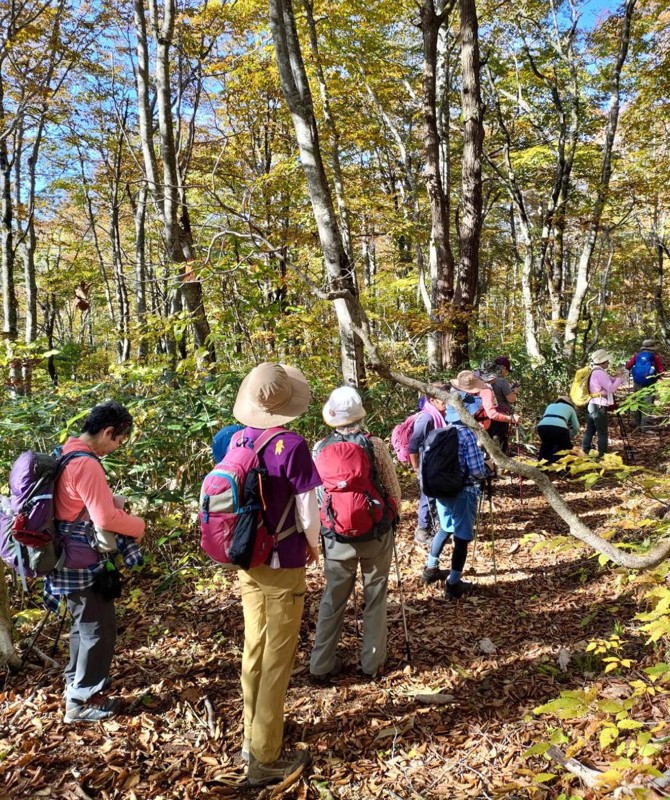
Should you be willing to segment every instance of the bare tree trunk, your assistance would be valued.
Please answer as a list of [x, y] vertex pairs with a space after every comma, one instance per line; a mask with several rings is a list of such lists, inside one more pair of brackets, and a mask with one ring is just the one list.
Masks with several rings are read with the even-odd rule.
[[630, 38], [630, 28], [636, 0], [627, 0], [624, 10], [617, 61], [614, 67], [611, 84], [609, 109], [600, 179], [598, 184], [595, 201], [578, 265], [575, 286], [567, 317], [564, 338], [564, 353], [567, 358], [574, 359], [577, 328], [579, 323], [583, 304], [589, 283], [591, 261], [600, 227], [603, 212], [608, 195], [612, 167], [611, 158], [618, 122], [620, 106], [620, 86], [622, 69], [627, 57]]
[[[176, 263], [187, 263], [180, 275], [181, 293], [190, 315], [195, 346], [202, 352], [204, 360], [214, 361], [216, 355], [209, 339], [211, 331], [204, 307], [202, 285], [188, 265], [194, 258], [191, 229], [184, 188], [184, 176], [180, 175], [174, 130], [170, 78], [170, 55], [174, 34], [176, 7], [175, 0], [163, 0], [163, 18], [159, 19], [158, 0], [149, 0], [151, 27], [156, 44], [156, 59], [155, 70], [157, 111], [160, 146], [160, 159], [156, 159], [149, 92], [149, 53], [144, 4], [144, 0], [134, 0], [134, 12], [137, 40], [138, 67], [136, 71], [140, 132], [145, 170], [149, 189], [162, 220], [164, 247], [169, 259]], [[162, 168], [162, 179], [159, 179], [158, 163]]]
[[454, 3], [449, 1], [447, 9], [440, 0], [439, 11], [433, 0], [424, 0], [420, 10], [420, 18], [423, 48], [422, 110], [424, 125], [424, 149], [425, 167], [424, 172], [431, 213], [431, 231], [429, 255], [430, 283], [430, 314], [433, 327], [428, 339], [428, 361], [429, 371], [434, 374], [440, 372], [448, 359], [445, 350], [445, 331], [447, 323], [447, 311], [454, 294], [454, 272], [455, 264], [450, 242], [450, 213], [447, 187], [443, 186], [440, 159], [440, 140], [437, 122], [437, 64], [439, 31]]
[[656, 275], [657, 277], [654, 294], [654, 301], [658, 323], [664, 343], [668, 344], [670, 333], [670, 329], [664, 302], [664, 258], [666, 250], [661, 240], [657, 235], [655, 244], [656, 262]]
[[462, 213], [459, 233], [460, 245], [459, 273], [455, 293], [452, 314], [453, 341], [450, 350], [450, 366], [455, 367], [467, 362], [469, 353], [469, 328], [470, 318], [474, 310], [479, 271], [479, 252], [482, 223], [482, 184], [481, 165], [484, 135], [480, 80], [480, 64], [478, 40], [478, 24], [475, 0], [459, 0], [461, 28], [462, 100], [462, 112], [464, 128], [464, 139], [462, 159]]
[[137, 198], [133, 198], [129, 186], [128, 192], [134, 216], [135, 234], [135, 308], [138, 325], [139, 340], [138, 345], [138, 357], [144, 361], [148, 355], [148, 344], [146, 340], [146, 325], [147, 307], [146, 290], [147, 272], [145, 243], [146, 239], [146, 214], [147, 186], [143, 184], [138, 193]]
[[[18, 319], [17, 300], [14, 279], [15, 256], [13, 224], [13, 207], [11, 187], [11, 166], [6, 139], [0, 137], [0, 214], [1, 260], [3, 303], [3, 333], [10, 339], [16, 339], [18, 335]], [[2, 110], [2, 78], [0, 74], [0, 127], [5, 119]]]
[[[271, 27], [282, 90], [293, 120], [302, 165], [305, 175], [331, 290], [357, 297], [352, 265], [344, 248], [324, 167], [310, 89], [308, 83], [296, 28], [291, 0], [270, 0]], [[334, 302], [340, 334], [343, 381], [354, 386], [365, 386], [365, 375], [363, 345], [355, 330], [361, 323], [358, 303], [353, 303], [345, 297], [338, 297]]]

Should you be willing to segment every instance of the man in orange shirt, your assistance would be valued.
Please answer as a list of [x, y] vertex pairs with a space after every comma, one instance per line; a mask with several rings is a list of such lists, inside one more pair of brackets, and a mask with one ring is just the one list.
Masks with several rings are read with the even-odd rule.
[[120, 582], [112, 561], [96, 547], [96, 530], [116, 533], [116, 547], [123, 552], [126, 564], [138, 564], [141, 558], [137, 544], [144, 534], [145, 521], [122, 510], [111, 491], [100, 459], [113, 452], [125, 442], [132, 429], [132, 416], [121, 404], [110, 401], [94, 407], [86, 418], [80, 436], [69, 438], [63, 448], [63, 455], [78, 453], [76, 457], [70, 456], [57, 481], [54, 499], [54, 515], [63, 540], [65, 566], [50, 573], [45, 583], [46, 604], [52, 607], [64, 596], [73, 621], [70, 637], [70, 659], [65, 671], [66, 689], [66, 706], [64, 722], [96, 722], [114, 715], [117, 705], [100, 694], [109, 686], [109, 674], [116, 641], [116, 620], [114, 599], [120, 595]]

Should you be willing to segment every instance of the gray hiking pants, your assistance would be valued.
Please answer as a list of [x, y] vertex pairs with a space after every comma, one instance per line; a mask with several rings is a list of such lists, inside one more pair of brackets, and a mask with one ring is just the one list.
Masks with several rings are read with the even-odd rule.
[[366, 674], [373, 675], [382, 667], [386, 659], [387, 629], [387, 597], [388, 579], [393, 551], [393, 532], [388, 532], [382, 539], [352, 544], [346, 544], [324, 538], [324, 568], [326, 584], [320, 605], [314, 645], [310, 661], [310, 671], [312, 675], [324, 675], [334, 669], [336, 649], [341, 634], [347, 602], [355, 586], [359, 563], [363, 576], [364, 591], [363, 636], [361, 654], [361, 667]]
[[105, 687], [109, 675], [116, 642], [116, 617], [114, 600], [104, 600], [101, 595], [89, 588], [67, 594], [66, 601], [73, 620], [70, 636], [70, 660], [65, 670], [66, 690], [66, 701], [81, 703], [85, 703], [94, 695]]

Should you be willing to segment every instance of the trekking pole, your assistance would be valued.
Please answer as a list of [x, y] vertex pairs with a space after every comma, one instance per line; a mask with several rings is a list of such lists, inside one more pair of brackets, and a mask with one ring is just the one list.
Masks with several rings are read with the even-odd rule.
[[622, 441], [624, 456], [630, 463], [629, 465], [634, 465], [635, 463], [634, 452], [629, 440], [623, 419], [621, 415], [615, 412], [618, 422], [619, 430]]
[[406, 616], [404, 593], [401, 580], [399, 566], [395, 534], [395, 526], [391, 532], [393, 539], [393, 548], [397, 582], [400, 600], [401, 615], [402, 619], [405, 639], [405, 650], [408, 663], [412, 662], [411, 648]]
[[54, 643], [51, 649], [51, 657], [55, 656], [60, 638], [64, 625], [67, 614], [67, 605], [64, 603], [64, 607], [57, 633], [55, 639]]
[[477, 546], [479, 529], [480, 525], [481, 511], [483, 503], [484, 498], [484, 494], [483, 489], [479, 496], [476, 515], [475, 522], [474, 532], [473, 551], [473, 562], [476, 560]]
[[358, 593], [357, 588], [358, 590], [358, 565], [356, 565], [356, 571], [354, 584], [353, 591], [353, 601], [356, 631], [357, 638], [361, 638], [360, 626], [358, 608], [358, 603], [357, 599]]
[[487, 486], [487, 492], [489, 504], [489, 523], [491, 540], [492, 558], [494, 578], [494, 583], [497, 584], [497, 571], [495, 547], [494, 515], [492, 496], [493, 492], [492, 487], [492, 476], [488, 476], [486, 480]]

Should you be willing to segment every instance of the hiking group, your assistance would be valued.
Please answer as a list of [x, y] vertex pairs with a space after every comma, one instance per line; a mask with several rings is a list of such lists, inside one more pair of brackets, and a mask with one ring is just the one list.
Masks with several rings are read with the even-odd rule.
[[[312, 399], [307, 380], [297, 368], [268, 362], [255, 367], [242, 381], [232, 413], [240, 424], [226, 427], [215, 436], [212, 446], [216, 465], [203, 482], [200, 498], [201, 545], [207, 554], [224, 568], [238, 570], [244, 622], [244, 646], [242, 659], [243, 737], [241, 752], [250, 785], [263, 785], [281, 780], [311, 760], [307, 750], [283, 751], [285, 698], [298, 645], [306, 588], [306, 567], [323, 557], [324, 585], [309, 664], [312, 681], [325, 684], [344, 669], [337, 651], [347, 604], [361, 569], [364, 601], [360, 675], [373, 680], [382, 674], [387, 657], [387, 591], [401, 504], [401, 486], [385, 442], [363, 430], [366, 411], [358, 391], [345, 385], [334, 390], [323, 407], [323, 420], [331, 432], [311, 449], [303, 437], [284, 427], [304, 414]], [[69, 661], [65, 670], [65, 723], [104, 721], [119, 711], [108, 695], [116, 636], [115, 601], [122, 589], [113, 555], [118, 551], [128, 566], [142, 563], [138, 544], [144, 533], [144, 521], [124, 510], [125, 498], [113, 495], [100, 460], [120, 447], [131, 434], [133, 419], [124, 406], [110, 401], [95, 407], [84, 420], [81, 434], [70, 438], [55, 458], [27, 452], [16, 461], [9, 479], [12, 495], [0, 511], [0, 555], [22, 578], [45, 574], [45, 604], [55, 611], [63, 598], [72, 619]], [[474, 432], [462, 422], [455, 408], [436, 396], [422, 397], [418, 410], [392, 431], [391, 442], [398, 460], [414, 469], [421, 494], [414, 542], [430, 550], [420, 577], [425, 584], [440, 583], [448, 600], [459, 600], [474, 588], [462, 576], [477, 523], [483, 488], [496, 475], [493, 462], [485, 459]], [[595, 435], [599, 457], [607, 450], [607, 416], [623, 374], [609, 375], [610, 353], [600, 349], [592, 355], [590, 368], [578, 371], [570, 393], [549, 404], [539, 422], [540, 458], [551, 463], [569, 448], [580, 427], [574, 405], [587, 405], [587, 419], [582, 448], [587, 452]], [[508, 451], [510, 427], [521, 423], [513, 409], [520, 386], [509, 382], [511, 363], [501, 356], [477, 371], [467, 370], [434, 388], [458, 396], [472, 416]], [[641, 350], [628, 363], [636, 388], [647, 388], [664, 370], [654, 342], [646, 339]], [[449, 539], [452, 543], [450, 569], [440, 569], [440, 558]], [[647, 408], [638, 418], [641, 430], [649, 429]]]

